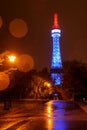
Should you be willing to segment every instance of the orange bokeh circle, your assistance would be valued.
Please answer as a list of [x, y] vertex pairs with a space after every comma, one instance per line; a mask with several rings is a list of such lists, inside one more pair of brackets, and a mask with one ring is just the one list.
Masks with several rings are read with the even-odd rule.
[[26, 35], [28, 31], [28, 27], [25, 21], [21, 19], [17, 18], [13, 20], [12, 20], [9, 25], [9, 30], [12, 35], [17, 38], [21, 38], [25, 36], [26, 36]]
[[33, 69], [34, 66], [34, 62], [33, 58], [29, 55], [26, 54], [22, 55], [17, 58], [16, 65], [19, 71], [26, 72], [27, 72]]

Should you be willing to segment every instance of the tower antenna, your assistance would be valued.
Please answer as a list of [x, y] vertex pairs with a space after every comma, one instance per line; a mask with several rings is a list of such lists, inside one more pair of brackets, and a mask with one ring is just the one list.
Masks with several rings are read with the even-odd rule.
[[54, 15], [54, 23], [53, 28], [59, 28], [58, 19], [58, 14], [56, 12]]

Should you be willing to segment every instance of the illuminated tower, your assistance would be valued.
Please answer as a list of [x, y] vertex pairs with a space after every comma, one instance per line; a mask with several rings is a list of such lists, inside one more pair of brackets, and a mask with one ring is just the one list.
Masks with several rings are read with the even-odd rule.
[[62, 72], [61, 74], [62, 67], [62, 63], [60, 51], [60, 43], [59, 39], [61, 35], [61, 31], [59, 27], [58, 20], [58, 15], [56, 14], [54, 14], [54, 22], [53, 29], [51, 31], [51, 35], [53, 39], [53, 49], [52, 56], [51, 71], [51, 75], [54, 85], [60, 85], [61, 87], [62, 81]]

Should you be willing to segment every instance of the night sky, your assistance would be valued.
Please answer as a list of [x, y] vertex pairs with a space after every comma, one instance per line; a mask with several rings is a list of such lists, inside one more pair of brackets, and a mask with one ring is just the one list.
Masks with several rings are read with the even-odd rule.
[[[62, 32], [61, 33], [61, 37], [60, 42], [62, 59], [63, 61], [68, 60], [77, 59], [87, 63], [87, 0], [0, 0], [0, 14], [1, 18], [0, 23], [0, 53], [1, 53], [7, 50], [13, 51], [13, 52], [21, 54], [27, 53], [31, 55], [33, 58], [35, 62], [35, 68], [37, 69], [41, 69], [44, 67], [48, 67], [48, 69], [51, 65], [52, 49], [52, 44], [51, 31], [53, 24], [53, 15], [54, 13], [58, 13], [59, 17], [59, 24]], [[16, 18], [24, 20], [26, 22], [28, 29], [28, 31], [25, 36], [18, 38], [20, 37], [14, 37], [9, 30], [9, 26], [12, 20], [16, 19]]]

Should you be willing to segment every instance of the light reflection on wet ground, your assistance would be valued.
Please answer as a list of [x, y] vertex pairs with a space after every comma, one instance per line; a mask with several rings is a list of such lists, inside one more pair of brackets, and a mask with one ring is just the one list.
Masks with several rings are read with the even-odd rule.
[[61, 101], [53, 100], [55, 101], [43, 102], [37, 102], [33, 101], [29, 102], [21, 102], [15, 103], [13, 104], [13, 108], [10, 110], [4, 115], [0, 117], [0, 130], [86, 130], [87, 128], [87, 113], [86, 113], [81, 109], [77, 103]]

